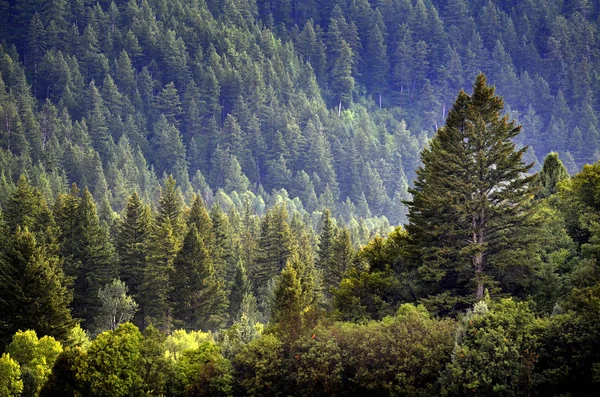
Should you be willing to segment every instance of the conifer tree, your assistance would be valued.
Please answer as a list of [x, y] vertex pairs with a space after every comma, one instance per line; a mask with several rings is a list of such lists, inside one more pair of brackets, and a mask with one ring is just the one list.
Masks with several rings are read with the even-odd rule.
[[167, 173], [172, 173], [178, 181], [183, 182], [188, 177], [187, 172], [187, 168], [186, 153], [182, 138], [176, 127], [168, 122], [164, 115], [161, 115], [154, 127], [154, 135], [152, 139], [154, 165], [158, 174]]
[[523, 264], [503, 264], [503, 254], [515, 252], [528, 242], [528, 228], [532, 226], [532, 212], [528, 204], [534, 191], [532, 184], [535, 176], [526, 174], [532, 166], [523, 163], [522, 158], [527, 148], [516, 150], [513, 139], [521, 129], [506, 116], [502, 117], [503, 100], [494, 94], [494, 87], [486, 86], [486, 77], [482, 74], [476, 78], [472, 96], [461, 91], [447, 119], [446, 125], [438, 131], [431, 143], [421, 154], [423, 166], [418, 169], [412, 200], [406, 203], [409, 208], [409, 223], [407, 227], [411, 243], [411, 249], [416, 255], [414, 265], [425, 287], [422, 293], [433, 295], [449, 290], [460, 297], [472, 295], [478, 300], [483, 298], [484, 288], [494, 286], [502, 276], [502, 268], [508, 266], [514, 271], [522, 270]]
[[177, 238], [182, 239], [185, 232], [185, 224], [183, 220], [183, 203], [180, 191], [177, 187], [177, 183], [175, 179], [171, 174], [166, 179], [163, 187], [161, 190], [161, 195], [159, 199], [156, 217], [156, 223], [161, 224], [166, 223], [167, 219], [173, 229], [173, 233]]
[[271, 315], [271, 321], [276, 324], [281, 331], [286, 342], [291, 342], [295, 340], [299, 337], [303, 325], [302, 310], [302, 287], [296, 270], [289, 261], [286, 266], [281, 272], [276, 284]]
[[545, 157], [542, 170], [539, 175], [539, 183], [540, 187], [537, 196], [541, 198], [549, 197], [551, 195], [557, 192], [557, 184], [563, 180], [569, 178], [569, 173], [559, 158], [558, 153], [552, 152]]
[[188, 227], [195, 226], [200, 236], [205, 247], [211, 251], [214, 245], [213, 222], [209, 214], [201, 197], [200, 196], [196, 196], [193, 201], [188, 217], [187, 222]]
[[227, 215], [222, 209], [220, 205], [216, 204], [211, 208], [210, 216], [212, 224], [212, 243], [211, 252], [216, 273], [227, 282], [231, 282], [234, 272], [235, 261], [234, 260], [234, 248], [233, 233], [229, 219]]
[[352, 262], [354, 257], [354, 251], [351, 240], [350, 232], [346, 228], [342, 228], [336, 235], [332, 242], [331, 253], [331, 258], [329, 266], [325, 269], [323, 278], [325, 291], [329, 291], [333, 288], [337, 288], [352, 266]]
[[279, 205], [267, 211], [262, 220], [260, 234], [254, 267], [250, 273], [254, 289], [257, 292], [266, 286], [268, 281], [283, 270], [288, 260], [296, 248], [295, 242], [287, 219], [288, 215], [285, 205]]
[[146, 263], [146, 252], [149, 242], [151, 227], [151, 216], [149, 207], [143, 203], [136, 192], [130, 196], [122, 219], [118, 222], [116, 227], [117, 231], [115, 239], [115, 248], [117, 255], [117, 272], [118, 276], [127, 286], [131, 296], [137, 301], [143, 280], [144, 270]]
[[141, 287], [139, 301], [141, 314], [143, 321], [143, 328], [152, 325], [164, 331], [170, 330], [172, 323], [172, 316], [170, 306], [168, 300], [168, 294], [170, 289], [169, 282], [169, 275], [173, 273], [173, 263], [180, 246], [179, 240], [174, 236], [173, 229], [170, 218], [166, 217], [163, 221], [156, 220], [149, 240], [149, 245], [147, 249], [146, 266], [144, 270], [144, 275]]
[[151, 324], [162, 330], [169, 330], [171, 326], [172, 314], [168, 299], [168, 295], [170, 291], [170, 283], [169, 276], [173, 274], [173, 263], [180, 248], [185, 228], [182, 212], [182, 201], [174, 178], [170, 175], [165, 181], [158, 204], [158, 209], [148, 241], [146, 263], [139, 299], [140, 309], [140, 315], [143, 319], [143, 328]]
[[352, 61], [353, 57], [352, 50], [346, 41], [342, 39], [339, 51], [339, 56], [336, 60], [332, 72], [332, 87], [336, 100], [338, 103], [338, 116], [340, 115], [343, 103], [348, 103], [352, 101], [352, 93], [354, 89], [355, 80], [352, 74]]
[[316, 262], [317, 269], [323, 272], [326, 272], [331, 263], [333, 252], [333, 243], [336, 233], [336, 228], [331, 217], [330, 211], [326, 208], [321, 218], [321, 228], [317, 248], [318, 259]]
[[205, 248], [201, 237], [195, 225], [191, 225], [185, 238], [182, 247], [174, 261], [170, 286], [170, 302], [173, 309], [173, 317], [174, 325], [190, 330], [216, 330], [225, 324], [226, 318], [227, 300], [224, 282], [216, 273], [213, 267], [209, 251]]
[[[72, 264], [70, 276], [75, 276], [73, 301], [72, 305], [74, 317], [79, 318], [87, 322], [93, 319], [100, 304], [97, 293], [101, 287], [115, 277], [114, 258], [114, 248], [110, 242], [107, 230], [101, 226], [96, 209], [96, 205], [90, 192], [85, 188], [74, 215], [73, 230], [63, 234], [61, 240], [63, 255], [69, 258]], [[85, 323], [88, 328], [91, 324]], [[64, 218], [65, 214], [60, 215]]]
[[53, 250], [38, 242], [34, 234], [25, 227], [18, 226], [12, 235], [3, 234], [4, 240], [0, 257], [0, 309], [2, 316], [0, 323], [0, 340], [4, 345], [16, 331], [21, 330], [32, 329], [41, 334], [55, 337], [64, 340], [75, 323], [71, 316], [69, 305], [73, 295], [67, 288], [68, 281], [61, 268], [61, 261]]
[[242, 312], [242, 305], [244, 298], [247, 294], [252, 294], [252, 287], [245, 268], [244, 263], [240, 260], [237, 264], [229, 298], [229, 314], [230, 322], [238, 321]]
[[52, 213], [49, 209], [39, 190], [31, 186], [29, 182], [25, 176], [21, 174], [15, 190], [5, 204], [3, 215], [3, 219], [7, 226], [9, 231], [14, 232], [17, 227], [26, 228], [35, 235], [38, 243], [48, 245], [50, 250], [56, 249], [54, 245], [56, 242], [57, 233], [55, 221]]

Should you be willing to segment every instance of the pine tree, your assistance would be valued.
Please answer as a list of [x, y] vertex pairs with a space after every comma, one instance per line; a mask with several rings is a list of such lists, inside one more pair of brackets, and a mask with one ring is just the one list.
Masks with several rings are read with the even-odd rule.
[[139, 299], [140, 309], [140, 315], [143, 320], [143, 329], [151, 324], [162, 330], [167, 330], [171, 329], [172, 314], [168, 299], [168, 295], [170, 291], [170, 283], [169, 276], [173, 274], [173, 263], [180, 248], [185, 228], [183, 220], [182, 200], [173, 177], [169, 176], [165, 181], [159, 200], [157, 212], [148, 240], [146, 263]]
[[177, 180], [182, 182], [188, 177], [187, 172], [187, 168], [186, 153], [182, 138], [177, 128], [168, 122], [164, 115], [160, 115], [158, 122], [154, 126], [154, 135], [152, 139], [154, 165], [158, 174], [168, 173], [172, 173]]
[[276, 324], [281, 331], [285, 341], [289, 343], [295, 341], [299, 336], [303, 326], [302, 309], [302, 287], [296, 270], [289, 261], [277, 280], [274, 296], [271, 317], [271, 321]]
[[[73, 230], [62, 235], [61, 240], [63, 254], [74, 265], [69, 267], [73, 273], [68, 275], [75, 277], [73, 301], [72, 305], [74, 317], [82, 319], [87, 327], [91, 326], [90, 322], [94, 317], [99, 307], [98, 292], [100, 288], [114, 278], [116, 270], [114, 266], [114, 248], [110, 242], [107, 230], [101, 226], [96, 209], [96, 205], [90, 192], [85, 188], [74, 215]], [[66, 214], [60, 214], [61, 218], [65, 218]]]
[[183, 112], [181, 106], [181, 101], [173, 81], [165, 86], [156, 99], [155, 104], [156, 111], [165, 116], [167, 122], [175, 127], [179, 126], [180, 117]]
[[[482, 74], [477, 77], [471, 97], [462, 90], [447, 118], [446, 125], [437, 132], [430, 145], [421, 154], [423, 165], [418, 169], [412, 200], [406, 203], [409, 208], [409, 223], [407, 227], [411, 243], [411, 250], [417, 255], [414, 264], [425, 288], [423, 293], [434, 295], [443, 291], [450, 291], [462, 298], [472, 294], [478, 300], [483, 298], [484, 288], [494, 286], [502, 275], [502, 266], [512, 266], [503, 262], [502, 255], [517, 251], [527, 243], [528, 229], [532, 223], [532, 213], [528, 205], [534, 190], [532, 183], [535, 177], [525, 173], [533, 166], [522, 163], [522, 157], [528, 148], [516, 150], [512, 139], [520, 132], [520, 127], [508, 121], [508, 116], [501, 117], [503, 100], [494, 94], [494, 87], [486, 86], [486, 77]], [[523, 269], [520, 264], [511, 269], [515, 271]]]
[[172, 317], [170, 306], [168, 300], [168, 294], [170, 289], [169, 280], [169, 275], [173, 273], [173, 263], [180, 246], [179, 240], [174, 235], [170, 219], [168, 217], [161, 221], [156, 220], [149, 240], [149, 244], [147, 248], [146, 266], [144, 270], [144, 275], [141, 287], [139, 300], [141, 315], [143, 319], [143, 328], [152, 325], [164, 331], [168, 331], [171, 327]]
[[557, 192], [557, 184], [561, 181], [569, 178], [569, 173], [559, 158], [558, 153], [551, 152], [545, 158], [542, 170], [539, 175], [539, 183], [540, 187], [536, 197], [543, 198], [548, 197]]
[[352, 101], [352, 94], [355, 82], [352, 73], [352, 61], [353, 57], [352, 50], [346, 41], [342, 40], [339, 52], [339, 56], [336, 60], [332, 72], [332, 87], [336, 101], [338, 102], [338, 116], [340, 115], [343, 102], [348, 103]]
[[232, 281], [234, 273], [234, 268], [236, 263], [234, 257], [234, 237], [232, 228], [228, 217], [219, 204], [215, 204], [211, 209], [210, 214], [212, 225], [211, 233], [212, 242], [211, 251], [214, 267], [218, 275], [228, 283]]
[[26, 228], [34, 234], [39, 244], [47, 245], [49, 249], [55, 250], [56, 239], [57, 235], [55, 220], [40, 192], [37, 188], [32, 187], [25, 176], [21, 174], [15, 190], [5, 204], [3, 215], [3, 219], [7, 226], [10, 232], [14, 232], [17, 227]]
[[343, 227], [336, 235], [333, 241], [331, 249], [331, 258], [330, 263], [324, 272], [323, 278], [325, 291], [329, 291], [333, 288], [338, 288], [340, 284], [351, 268], [354, 255], [354, 251], [349, 230]]
[[365, 69], [363, 76], [369, 87], [372, 94], [378, 95], [378, 99], [379, 107], [382, 108], [382, 96], [385, 91], [387, 83], [387, 78], [389, 67], [389, 63], [387, 55], [387, 50], [382, 33], [378, 25], [375, 23], [368, 33], [367, 40], [365, 62]]
[[330, 210], [326, 209], [321, 218], [321, 228], [318, 240], [317, 250], [318, 258], [316, 262], [317, 269], [326, 273], [328, 268], [331, 264], [333, 249], [333, 242], [337, 231], [331, 216]]
[[173, 270], [170, 285], [170, 302], [173, 309], [173, 320], [175, 325], [179, 325], [188, 330], [216, 330], [225, 325], [227, 302], [225, 286], [223, 281], [214, 270], [209, 252], [204, 246], [202, 239], [195, 225], [191, 225], [173, 265]]
[[185, 224], [183, 220], [183, 203], [180, 191], [177, 187], [177, 183], [171, 174], [166, 179], [163, 187], [161, 190], [161, 195], [159, 199], [156, 217], [156, 224], [163, 224], [168, 220], [173, 230], [173, 235], [180, 239], [182, 239], [185, 232]]
[[68, 280], [63, 273], [59, 257], [46, 246], [40, 244], [33, 233], [26, 228], [17, 227], [11, 235], [4, 234], [4, 239], [0, 261], [0, 310], [3, 314], [0, 323], [0, 340], [4, 345], [17, 330], [33, 329], [40, 334], [52, 336], [62, 340], [66, 339], [67, 335], [75, 323], [71, 316], [69, 305], [73, 295], [67, 288]]
[[288, 215], [285, 205], [278, 205], [268, 211], [262, 219], [261, 228], [255, 263], [250, 273], [253, 286], [257, 293], [266, 286], [268, 281], [283, 270], [288, 260], [296, 248], [295, 242], [287, 219]]
[[151, 216], [149, 207], [143, 203], [136, 192], [130, 196], [122, 219], [116, 225], [115, 249], [118, 256], [117, 263], [117, 276], [126, 284], [133, 299], [137, 300], [139, 295], [141, 285], [143, 281], [144, 271], [146, 263], [146, 250], [148, 246], [148, 241], [151, 229]]
[[247, 294], [252, 294], [252, 287], [249, 279], [246, 273], [246, 269], [243, 262], [240, 260], [237, 264], [229, 298], [229, 315], [230, 323], [239, 320], [242, 313], [242, 305], [244, 298]]

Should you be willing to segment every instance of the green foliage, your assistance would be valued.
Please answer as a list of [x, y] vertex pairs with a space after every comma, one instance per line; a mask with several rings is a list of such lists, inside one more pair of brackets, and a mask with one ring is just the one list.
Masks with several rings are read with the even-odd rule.
[[236, 374], [237, 387], [240, 393], [250, 396], [274, 396], [286, 393], [285, 376], [284, 350], [282, 342], [276, 336], [268, 334], [245, 345], [242, 349], [235, 357], [232, 363]]
[[438, 381], [440, 372], [448, 361], [454, 339], [455, 323], [451, 320], [438, 320], [431, 318], [422, 306], [416, 307], [409, 304], [401, 305], [395, 317], [388, 317], [380, 322], [370, 322], [363, 325], [337, 324], [330, 330], [335, 336], [342, 354], [342, 361], [348, 389], [355, 394], [376, 394], [420, 396], [437, 395], [440, 391]]
[[540, 338], [539, 357], [535, 367], [535, 373], [536, 389], [540, 395], [554, 395], [567, 394], [587, 396], [598, 386], [598, 364], [600, 360], [598, 345], [598, 335], [600, 331], [597, 319], [600, 306], [600, 287], [596, 285], [592, 287], [573, 290], [567, 300], [562, 304], [557, 313], [548, 319], [547, 326]]
[[98, 293], [101, 305], [95, 320], [97, 334], [107, 330], [114, 331], [120, 324], [128, 322], [132, 319], [138, 306], [132, 297], [127, 295], [128, 288], [125, 283], [120, 280], [116, 279], [110, 283], [101, 288]]
[[0, 359], [0, 396], [5, 397], [15, 397], [20, 396], [23, 390], [23, 382], [21, 379], [21, 372], [19, 364], [13, 359], [11, 357], [9, 353], [3, 353]]
[[48, 379], [41, 388], [40, 393], [40, 397], [75, 397], [79, 389], [79, 384], [76, 377], [77, 369], [77, 360], [82, 353], [81, 349], [77, 348], [72, 349], [67, 347], [57, 358]]
[[295, 342], [292, 348], [292, 353], [294, 358], [293, 369], [296, 394], [302, 396], [328, 396], [338, 393], [342, 391], [343, 368], [342, 363], [342, 353], [340, 348], [334, 339], [321, 339], [321, 335], [312, 334], [314, 335], [304, 337]]
[[46, 336], [38, 339], [35, 331], [30, 330], [25, 332], [19, 331], [13, 337], [12, 341], [8, 347], [8, 352], [13, 358], [20, 365], [23, 382], [23, 396], [33, 396], [37, 395], [50, 374], [55, 361], [62, 351], [62, 345], [52, 337]]
[[505, 299], [495, 303], [487, 303], [490, 301], [480, 301], [462, 318], [457, 331], [456, 343], [452, 355], [452, 360], [448, 364], [441, 381], [445, 395], [463, 395], [467, 393], [477, 395], [525, 396], [531, 394], [533, 387], [533, 377], [540, 324], [526, 303], [515, 302], [511, 299]]
[[[388, 315], [393, 315], [401, 302], [413, 299], [411, 286], [398, 277], [399, 267], [407, 240], [405, 231], [401, 228], [397, 228], [394, 232], [390, 233], [386, 239], [377, 236], [359, 251], [356, 255], [355, 262], [345, 270], [345, 274], [340, 283], [332, 290], [333, 302], [337, 317], [343, 321], [359, 322], [370, 319], [380, 319]], [[347, 247], [347, 239], [346, 242], [341, 241], [342, 247]], [[339, 280], [340, 275], [329, 275]]]
[[175, 365], [177, 377], [173, 382], [175, 384], [172, 391], [172, 395], [177, 396], [231, 396], [233, 391], [234, 381], [231, 363], [221, 355], [220, 350], [214, 343], [208, 342], [203, 342], [199, 347], [189, 350], [183, 352]]
[[223, 326], [226, 320], [226, 309], [228, 305], [224, 282], [215, 271], [212, 264], [211, 257], [194, 223], [192, 224], [174, 261], [170, 284], [169, 300], [173, 308], [173, 320], [176, 326], [181, 326], [188, 330], [200, 329], [207, 330], [216, 330]]
[[[526, 174], [533, 166], [524, 164], [522, 158], [527, 148], [517, 150], [512, 139], [519, 135], [520, 128], [500, 115], [504, 105], [502, 99], [494, 94], [494, 87], [487, 86], [485, 76], [481, 74], [477, 77], [471, 97], [462, 90], [448, 116], [446, 125], [437, 132], [429, 147], [422, 151], [423, 166], [418, 170], [414, 189], [409, 190], [414, 197], [409, 203], [409, 222], [407, 226], [413, 254], [413, 266], [421, 282], [422, 296], [439, 294], [448, 290], [459, 296], [473, 295], [477, 299], [482, 299], [484, 287], [501, 283], [510, 291], [517, 290], [529, 278], [528, 264], [513, 262], [510, 254], [531, 248], [533, 214], [528, 204], [532, 196], [534, 176]], [[516, 273], [520, 273], [520, 280], [509, 279]]]
[[92, 343], [87, 351], [76, 360], [77, 370], [76, 379], [81, 385], [82, 392], [90, 396], [131, 396], [144, 395], [144, 383], [141, 375], [142, 357], [141, 349], [143, 337], [136, 327], [129, 323], [121, 324], [115, 331], [107, 331], [99, 335]]
[[143, 280], [143, 273], [146, 262], [146, 250], [148, 246], [148, 239], [150, 234], [151, 222], [150, 211], [148, 207], [142, 203], [137, 193], [135, 193], [129, 198], [123, 219], [116, 222], [117, 234], [115, 238], [115, 249], [118, 259], [118, 265], [117, 272], [119, 277], [127, 286], [131, 294], [132, 298], [137, 299]]
[[67, 288], [68, 279], [64, 275], [61, 268], [61, 261], [52, 248], [38, 242], [35, 236], [26, 228], [22, 230], [18, 225], [13, 235], [6, 235], [0, 258], [0, 309], [3, 314], [0, 323], [0, 336], [2, 341], [6, 343], [15, 331], [26, 329], [32, 329], [44, 335], [49, 335], [62, 340], [66, 339], [68, 332], [75, 322], [68, 307], [72, 298], [71, 292]]
[[539, 175], [540, 190], [537, 195], [542, 198], [548, 197], [557, 192], [558, 183], [569, 178], [569, 173], [559, 158], [558, 153], [552, 152], [546, 156], [542, 170]]

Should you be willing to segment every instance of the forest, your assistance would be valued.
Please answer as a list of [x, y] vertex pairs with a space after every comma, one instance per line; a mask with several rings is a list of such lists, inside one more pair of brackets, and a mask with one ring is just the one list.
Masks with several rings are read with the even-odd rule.
[[0, 0], [0, 396], [406, 396], [595, 396], [600, 385], [600, 44], [600, 4], [587, 0], [74, 0]]

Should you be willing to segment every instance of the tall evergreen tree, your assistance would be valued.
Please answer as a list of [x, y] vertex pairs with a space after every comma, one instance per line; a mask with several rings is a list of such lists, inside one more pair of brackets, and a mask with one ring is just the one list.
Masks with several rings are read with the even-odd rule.
[[169, 276], [173, 274], [173, 263], [181, 245], [183, 235], [185, 231], [185, 225], [183, 219], [182, 201], [174, 178], [170, 175], [166, 180], [159, 199], [158, 209], [148, 241], [146, 264], [139, 299], [140, 309], [144, 328], [151, 324], [163, 330], [170, 330], [172, 323], [172, 314], [168, 299], [168, 295], [170, 291], [170, 281]]
[[559, 158], [558, 153], [552, 152], [547, 155], [544, 161], [543, 167], [539, 175], [539, 191], [537, 192], [537, 196], [543, 198], [548, 197], [557, 192], [557, 184], [561, 181], [569, 178], [569, 173]]
[[94, 318], [99, 307], [98, 292], [100, 288], [114, 278], [116, 269], [114, 267], [114, 249], [109, 240], [108, 232], [100, 223], [96, 209], [96, 205], [90, 192], [85, 188], [74, 215], [74, 230], [63, 236], [61, 243], [63, 247], [63, 254], [68, 257], [74, 266], [70, 275], [75, 277], [73, 301], [72, 305], [74, 317], [83, 319], [86, 327], [92, 326], [89, 322]]
[[259, 292], [266, 286], [268, 281], [282, 271], [291, 255], [295, 251], [296, 245], [287, 219], [288, 215], [285, 205], [279, 205], [269, 210], [262, 220], [261, 229], [258, 245], [255, 264], [250, 274], [255, 291]]
[[[143, 203], [136, 192], [130, 196], [122, 220], [118, 221], [116, 228], [115, 244], [115, 248], [117, 255], [117, 275], [127, 286], [131, 296], [137, 301], [140, 292], [140, 288], [143, 281], [144, 271], [146, 264], [146, 252], [148, 247], [151, 228], [151, 216], [149, 207]], [[135, 322], [141, 325], [141, 322]]]
[[424, 165], [418, 169], [412, 200], [406, 203], [409, 209], [409, 223], [407, 227], [410, 237], [411, 249], [415, 254], [414, 267], [425, 285], [424, 295], [433, 295], [448, 291], [461, 297], [472, 295], [478, 300], [483, 299], [484, 289], [492, 287], [502, 280], [502, 270], [522, 271], [524, 264], [506, 263], [507, 254], [515, 252], [528, 243], [528, 228], [532, 226], [532, 212], [528, 204], [534, 191], [532, 184], [535, 176], [526, 174], [532, 166], [523, 163], [522, 158], [527, 148], [517, 150], [512, 139], [520, 132], [520, 126], [508, 121], [508, 116], [501, 116], [504, 101], [494, 93], [494, 87], [486, 86], [486, 77], [482, 74], [476, 78], [472, 96], [461, 91], [447, 119], [446, 125], [438, 131], [428, 147], [420, 154]]
[[32, 329], [41, 334], [65, 340], [70, 330], [75, 324], [70, 312], [69, 307], [73, 294], [66, 288], [69, 281], [65, 276], [61, 268], [61, 261], [52, 249], [37, 241], [35, 235], [26, 228], [22, 229], [18, 226], [10, 235], [2, 233], [4, 241], [0, 258], [0, 310], [2, 314], [0, 321], [0, 342], [5, 345], [14, 333], [19, 330]]
[[242, 313], [242, 304], [245, 296], [252, 293], [252, 287], [245, 268], [244, 263], [240, 260], [237, 264], [229, 298], [229, 313], [230, 323], [239, 320]]
[[330, 211], [326, 208], [321, 218], [321, 229], [318, 242], [317, 249], [318, 260], [316, 262], [317, 269], [323, 272], [326, 272], [331, 263], [333, 252], [333, 243], [336, 233], [336, 228], [331, 217]]
[[143, 322], [143, 328], [152, 325], [164, 331], [170, 330], [172, 323], [172, 315], [170, 306], [168, 300], [168, 295], [170, 288], [169, 277], [173, 272], [173, 263], [180, 246], [180, 242], [174, 235], [173, 228], [169, 218], [166, 218], [162, 221], [156, 220], [150, 237], [143, 280], [140, 291], [139, 305]]
[[173, 323], [189, 330], [216, 330], [225, 325], [227, 316], [226, 311], [228, 304], [224, 282], [214, 270], [209, 252], [204, 246], [202, 239], [195, 225], [191, 225], [184, 240], [182, 247], [174, 261], [170, 285], [170, 300], [173, 310]]
[[3, 215], [3, 220], [11, 233], [14, 233], [17, 227], [26, 228], [36, 236], [37, 243], [47, 245], [49, 249], [56, 249], [55, 245], [57, 234], [56, 226], [53, 214], [49, 209], [39, 190], [31, 186], [27, 178], [21, 174], [15, 190], [5, 204]]

